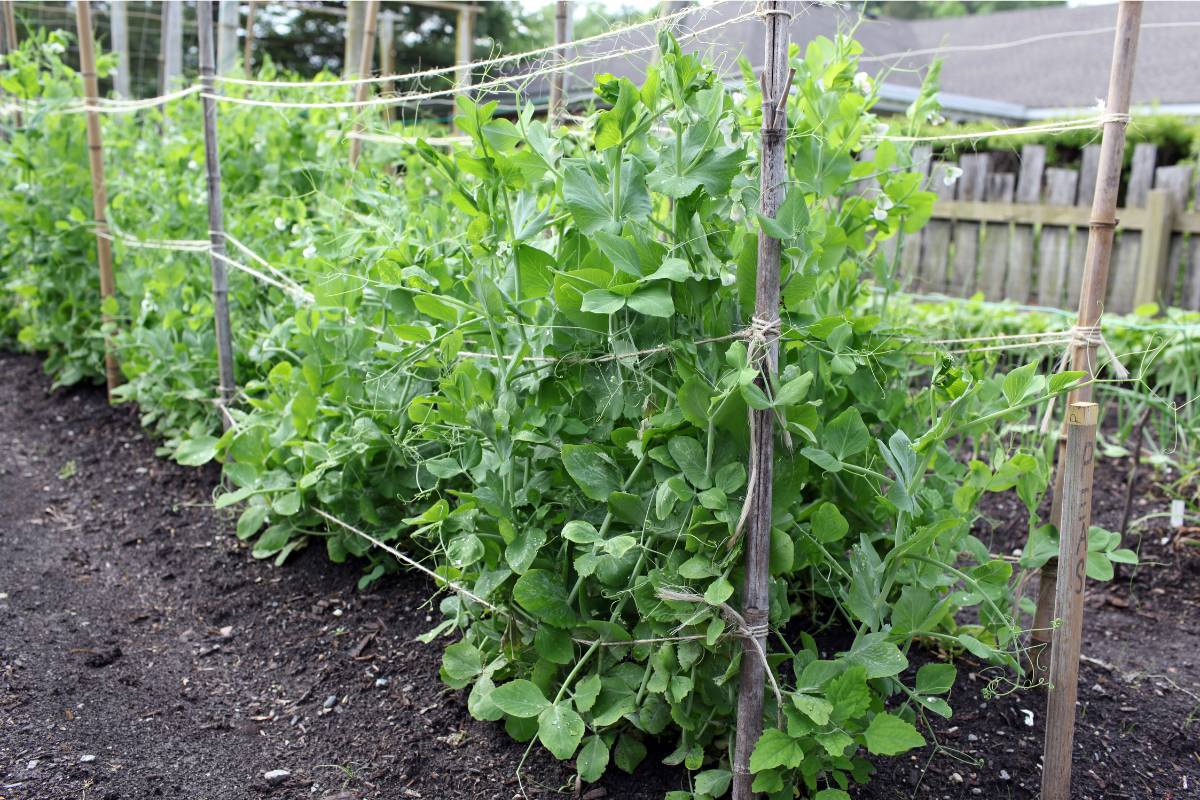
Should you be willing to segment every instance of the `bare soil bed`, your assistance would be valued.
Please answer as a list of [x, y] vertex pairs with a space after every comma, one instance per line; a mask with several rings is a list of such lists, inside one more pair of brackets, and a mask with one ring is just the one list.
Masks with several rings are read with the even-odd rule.
[[[36, 358], [0, 353], [0, 425], [6, 450], [0, 464], [0, 794], [4, 800], [184, 798], [502, 798], [567, 794], [589, 798], [656, 798], [687, 783], [683, 773], [656, 765], [664, 753], [652, 752], [633, 778], [613, 769], [601, 783], [576, 789], [570, 769], [509, 739], [500, 726], [471, 720], [462, 693], [446, 690], [437, 677], [441, 648], [413, 641], [436, 622], [429, 583], [408, 573], [359, 593], [355, 568], [328, 563], [320, 547], [302, 552], [282, 569], [254, 560], [233, 535], [233, 518], [210, 507], [218, 472], [186, 468], [158, 459], [132, 408], [109, 408], [94, 387], [52, 392]], [[1146, 531], [1141, 551], [1146, 564], [1091, 595], [1087, 612], [1075, 773], [1078, 798], [1186, 798], [1200, 796], [1200, 588], [1200, 553], [1178, 531]], [[982, 694], [992, 672], [964, 661], [959, 672], [973, 675], [951, 698], [954, 720], [932, 720], [937, 742], [911, 758], [881, 760], [875, 781], [853, 793], [856, 798], [1036, 797], [1043, 700], [1035, 691], [1016, 691], [988, 700]], [[998, 497], [980, 534], [1008, 552], [1023, 540], [1023, 511]], [[1098, 523], [1116, 526], [1123, 492], [1124, 464], [1105, 461], [1097, 472]], [[1165, 504], [1146, 480], [1138, 514]]]

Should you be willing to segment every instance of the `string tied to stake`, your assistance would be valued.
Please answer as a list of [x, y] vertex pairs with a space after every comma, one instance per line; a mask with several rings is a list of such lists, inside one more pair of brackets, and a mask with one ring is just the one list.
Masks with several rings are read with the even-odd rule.
[[[1128, 370], [1119, 359], [1103, 335], [1100, 324], [1089, 326], [1076, 325], [1067, 331], [1069, 338], [1058, 366], [1058, 371], [1061, 372], [1069, 366], [1075, 348], [1086, 348], [1089, 360], [1088, 369], [1089, 374], [1094, 376], [1096, 372], [1095, 365], [1091, 363], [1091, 353], [1097, 349], [1102, 349], [1109, 357], [1108, 365], [1119, 380], [1126, 380], [1130, 377]], [[1041, 422], [1040, 433], [1045, 434], [1049, 433], [1056, 397], [1051, 395]]]
[[783, 702], [782, 691], [769, 664], [763, 641], [770, 630], [762, 610], [747, 609], [747, 616], [755, 612], [765, 618], [761, 622], [749, 623], [744, 615], [725, 602], [715, 604], [709, 603], [702, 595], [685, 590], [660, 588], [656, 591], [656, 596], [662, 600], [709, 606], [717, 609], [728, 625], [734, 629], [732, 634], [751, 646], [766, 674], [777, 702], [776, 711], [776, 720], [779, 727], [783, 727]]

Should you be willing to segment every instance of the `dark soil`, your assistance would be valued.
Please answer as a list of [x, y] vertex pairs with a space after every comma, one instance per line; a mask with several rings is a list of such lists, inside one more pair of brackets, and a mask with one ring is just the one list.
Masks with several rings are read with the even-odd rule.
[[[516, 778], [525, 750], [497, 725], [471, 720], [462, 693], [446, 690], [438, 678], [441, 647], [413, 641], [435, 623], [430, 585], [410, 574], [379, 583], [368, 593], [356, 591], [357, 570], [328, 563], [321, 548], [303, 551], [281, 568], [255, 560], [233, 534], [233, 518], [210, 507], [217, 471], [185, 468], [160, 460], [131, 408], [108, 408], [102, 392], [89, 387], [52, 393], [34, 358], [0, 354], [0, 430], [5, 432], [6, 457], [0, 460], [0, 791], [2, 800], [208, 798], [502, 798], [574, 793], [572, 772], [535, 747]], [[1198, 534], [1149, 528], [1143, 533], [1143, 565], [1089, 597], [1073, 795], [1079, 798], [1200, 798], [1200, 747], [1193, 715], [1200, 716], [1200, 550], [1185, 543]], [[1044, 697], [1036, 691], [1015, 691], [987, 701], [982, 690], [993, 673], [964, 661], [959, 674], [973, 674], [953, 695], [954, 720], [931, 719], [936, 744], [910, 758], [881, 759], [875, 781], [853, 792], [856, 798], [1031, 798], [1037, 795]], [[615, 769], [582, 797], [653, 798], [685, 785], [682, 773], [656, 766], [653, 753], [632, 779]], [[999, 496], [987, 510], [996, 525], [980, 532], [1001, 552], [1024, 542], [1024, 511]], [[1117, 526], [1126, 466], [1106, 461], [1097, 472], [1097, 523]], [[1135, 516], [1166, 505], [1147, 480]], [[290, 773], [275, 784], [263, 776], [276, 769]]]

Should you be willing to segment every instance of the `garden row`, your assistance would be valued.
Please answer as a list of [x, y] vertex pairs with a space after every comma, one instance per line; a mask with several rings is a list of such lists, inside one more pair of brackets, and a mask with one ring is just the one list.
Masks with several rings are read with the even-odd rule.
[[[125, 377], [115, 399], [136, 403], [168, 454], [185, 464], [224, 461], [219, 508], [241, 504], [237, 529], [258, 557], [282, 562], [300, 547], [323, 545], [333, 561], [357, 560], [365, 587], [399, 567], [388, 548], [422, 563], [444, 588], [441, 619], [425, 638], [446, 640], [442, 679], [468, 692], [470, 713], [544, 746], [592, 782], [611, 764], [633, 771], [656, 736], [675, 745], [666, 761], [693, 770], [696, 799], [727, 792], [742, 640], [735, 616], [742, 581], [750, 410], [770, 411], [779, 432], [774, 463], [765, 729], [750, 761], [756, 790], [791, 798], [794, 785], [825, 800], [870, 777], [863, 751], [888, 757], [921, 745], [925, 716], [949, 714], [955, 667], [935, 662], [904, 678], [911, 647], [930, 641], [1020, 673], [1022, 643], [1012, 563], [994, 555], [970, 532], [982, 494], [1014, 489], [1029, 512], [1029, 568], [1054, 552], [1055, 532], [1038, 517], [1052, 443], [1009, 426], [1029, 422], [1081, 373], [1040, 374], [1037, 359], [997, 375], [997, 353], [948, 354], [900, 301], [871, 285], [896, 286], [897, 263], [882, 243], [922, 227], [933, 203], [905, 147], [871, 142], [874, 88], [857, 76], [857, 43], [819, 38], [791, 56], [796, 88], [787, 105], [786, 200], [772, 219], [757, 215], [760, 99], [750, 79], [743, 98], [667, 36], [644, 85], [606, 77], [595, 89], [602, 106], [578, 130], [551, 129], [528, 109], [509, 120], [462, 96], [455, 124], [471, 141], [447, 151], [420, 142], [401, 151], [368, 150], [356, 171], [346, 167], [343, 136], [351, 117], [335, 109], [276, 114], [222, 105], [220, 132], [227, 230], [303, 292], [284, 292], [241, 270], [229, 277], [239, 395], [222, 432], [206, 254], [130, 245], [200, 238], [207, 227], [199, 99], [187, 96], [159, 111], [104, 119], [116, 256], [116, 297], [99, 301], [82, 116], [54, 112], [53, 103], [79, 97], [79, 77], [61, 62], [62, 33], [32, 36], [6, 62], [0, 85], [38, 108], [8, 133], [0, 189], [0, 331], [40, 353], [60, 385], [98, 378], [110, 337]], [[783, 242], [779, 370], [762, 378], [752, 318], [759, 229]], [[907, 114], [912, 130], [937, 109], [928, 86]], [[1106, 536], [1097, 562], [1130, 559]]]

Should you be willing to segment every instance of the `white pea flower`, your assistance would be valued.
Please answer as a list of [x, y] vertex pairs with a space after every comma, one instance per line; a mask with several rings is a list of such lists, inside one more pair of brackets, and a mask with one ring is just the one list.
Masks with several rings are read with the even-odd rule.
[[869, 75], [865, 72], [860, 71], [853, 77], [853, 85], [855, 89], [864, 95], [870, 94], [872, 90], [872, 81]]
[[274, 221], [274, 226], [278, 231], [282, 231], [286, 229], [287, 225], [286, 221], [280, 217], [276, 217]]
[[187, 167], [188, 169], [193, 171], [198, 170], [199, 165], [194, 159], [189, 161]]
[[931, 111], [927, 116], [927, 122], [933, 126], [938, 126], [944, 124], [946, 121], [945, 117], [936, 111]]
[[888, 195], [881, 193], [876, 199], [876, 203], [872, 213], [874, 218], [881, 222], [886, 221], [889, 210], [894, 207], [894, 203]]
[[943, 182], [945, 186], [952, 186], [963, 173], [961, 168], [954, 166], [947, 166], [943, 176]]
[[302, 252], [302, 254], [305, 259], [311, 259], [315, 257], [317, 253], [317, 249], [313, 245], [309, 244]]
[[736, 222], [744, 219], [745, 213], [744, 206], [740, 203], [733, 203], [730, 208], [729, 214], [730, 220]]

